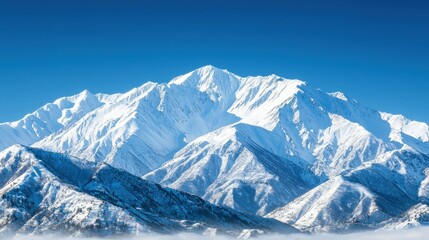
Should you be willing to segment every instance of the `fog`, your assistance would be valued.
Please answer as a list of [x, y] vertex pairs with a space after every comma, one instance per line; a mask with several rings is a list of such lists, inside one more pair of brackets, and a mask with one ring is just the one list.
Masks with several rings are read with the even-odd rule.
[[[417, 228], [414, 228], [410, 230], [401, 230], [381, 231], [363, 232], [347, 234], [321, 234], [307, 235], [303, 234], [281, 235], [260, 236], [252, 239], [263, 240], [282, 240], [286, 239], [297, 240], [359, 240], [363, 239], [366, 240], [396, 240], [411, 239], [415, 240], [424, 239], [429, 239], [429, 227], [421, 227]], [[129, 237], [123, 238], [123, 240], [198, 240], [204, 239], [205, 240], [232, 240], [236, 238], [221, 236], [205, 236], [193, 234], [181, 233], [183, 234], [171, 235], [150, 235], [131, 238]], [[61, 237], [54, 235], [45, 235], [43, 236], [17, 236], [10, 239], [17, 240], [54, 240], [58, 239], [71, 240], [100, 240], [111, 239], [122, 240], [119, 238], [89, 238], [67, 237]]]

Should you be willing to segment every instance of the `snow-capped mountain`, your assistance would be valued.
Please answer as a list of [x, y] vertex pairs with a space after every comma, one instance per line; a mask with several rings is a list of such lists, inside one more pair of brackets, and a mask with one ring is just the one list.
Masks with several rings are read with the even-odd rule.
[[153, 181], [200, 196], [213, 203], [227, 206], [243, 212], [263, 215], [301, 195], [316, 185], [320, 181], [310, 169], [310, 165], [301, 159], [291, 156], [287, 158], [281, 157], [262, 147], [262, 144], [254, 141], [273, 141], [272, 135], [265, 129], [240, 123], [225, 127], [196, 139], [182, 149], [169, 161], [157, 170], [145, 176], [146, 179]]
[[417, 227], [423, 225], [428, 225], [429, 223], [429, 208], [428, 204], [420, 203], [410, 208], [409, 210], [402, 214], [398, 217], [391, 219], [383, 223], [385, 229], [401, 229], [413, 227]]
[[[429, 165], [429, 157], [420, 153], [406, 150], [399, 150], [381, 156], [374, 161], [366, 163], [355, 169], [344, 172], [340, 175], [332, 178], [286, 205], [267, 215], [293, 225], [299, 229], [311, 231], [344, 231], [350, 229], [359, 229], [383, 227], [388, 228], [397, 228], [409, 226], [409, 222], [417, 224], [419, 219], [427, 223], [427, 209], [415, 206], [426, 205], [428, 197], [427, 184]], [[417, 210], [426, 217], [419, 218], [415, 217]]]
[[[271, 216], [304, 230], [315, 231], [334, 231], [348, 229], [382, 227], [406, 214], [412, 207], [427, 202], [429, 189], [429, 126], [425, 123], [409, 120], [402, 116], [380, 112], [364, 106], [340, 92], [328, 93], [313, 88], [299, 80], [290, 80], [274, 75], [266, 76], [240, 77], [228, 71], [206, 66], [161, 84], [149, 82], [124, 94], [106, 95], [101, 94], [93, 95], [99, 104], [78, 115], [70, 122], [44, 135], [32, 146], [55, 152], [63, 153], [97, 163], [103, 162], [160, 184], [196, 195], [217, 205], [227, 206], [245, 213]], [[9, 145], [18, 141], [23, 133], [8, 139]], [[45, 122], [58, 122], [61, 116]]]
[[57, 133], [50, 136], [35, 145], [50, 150], [60, 152], [66, 152], [72, 155], [98, 162], [102, 161], [140, 176], [153, 170], [169, 159], [178, 150], [197, 137], [233, 122], [239, 118], [227, 112], [239, 80], [235, 75], [208, 67], [206, 67], [172, 80], [169, 84], [158, 84], [149, 82], [118, 97], [110, 103], [102, 106], [84, 117], [74, 124]]
[[281, 231], [286, 232], [296, 232], [293, 228], [272, 219], [264, 219], [259, 217], [241, 214], [230, 209], [222, 208], [206, 202], [198, 197], [174, 190], [161, 187], [104, 163], [97, 164], [59, 154], [22, 146], [16, 145], [0, 153], [0, 163], [2, 167], [0, 174], [0, 217], [0, 233], [3, 235], [19, 233], [34, 233], [38, 234], [59, 232], [86, 236], [97, 235], [106, 236], [122, 234], [136, 234], [149, 232], [172, 233], [179, 231], [195, 232], [214, 231], [225, 234], [238, 235], [244, 230], [249, 230], [253, 229], [265, 232]]
[[391, 217], [382, 211], [376, 201], [378, 197], [373, 193], [362, 185], [345, 180], [342, 176], [337, 176], [320, 185], [283, 207], [267, 215], [285, 222], [289, 222], [296, 226], [301, 230], [318, 232], [319, 231], [345, 231], [351, 228], [361, 228], [374, 226], [379, 223]]
[[0, 151], [5, 149], [15, 144], [19, 144], [30, 145], [74, 123], [88, 113], [104, 104], [110, 98], [103, 99], [103, 95], [94, 96], [86, 90], [81, 93], [74, 96], [61, 98], [51, 103], [49, 103], [32, 113], [27, 115], [22, 119], [18, 121], [0, 124]]

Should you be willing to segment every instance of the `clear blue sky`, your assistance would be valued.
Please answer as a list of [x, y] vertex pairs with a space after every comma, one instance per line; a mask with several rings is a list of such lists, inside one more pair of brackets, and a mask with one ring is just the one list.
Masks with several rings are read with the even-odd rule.
[[208, 64], [227, 69], [241, 76], [275, 74], [290, 78], [298, 78], [306, 81], [314, 87], [327, 91], [342, 91], [366, 105], [381, 110], [396, 113], [401, 113], [410, 118], [429, 122], [429, 1], [399, 0], [377, 1], [362, 0], [312, 1], [305, 0], [287, 1], [254, 0], [202, 1], [109, 1], [72, 1], [62, 0], [44, 1], [0, 0], [0, 122], [15, 120], [60, 96], [71, 95], [87, 89], [93, 92], [124, 92], [147, 81], [166, 82], [175, 76]]

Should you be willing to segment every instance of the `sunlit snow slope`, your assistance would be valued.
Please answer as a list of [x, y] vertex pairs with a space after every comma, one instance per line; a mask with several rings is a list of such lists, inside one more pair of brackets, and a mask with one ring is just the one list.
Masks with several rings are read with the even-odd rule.
[[82, 160], [71, 158], [61, 154], [15, 145], [0, 153], [0, 163], [2, 167], [0, 174], [0, 235], [23, 233], [56, 233], [89, 236], [108, 236], [124, 234], [143, 234], [149, 232], [172, 233], [177, 231], [194, 232], [214, 231], [237, 236], [244, 230], [256, 229], [267, 233], [277, 231], [294, 233], [294, 229], [277, 221], [238, 213], [230, 209], [222, 208], [206, 202], [199, 198], [176, 190], [168, 189], [142, 179], [104, 163], [96, 164]]
[[105, 101], [110, 99], [102, 99], [102, 95], [95, 96], [86, 90], [74, 96], [59, 98], [54, 103], [49, 103], [32, 113], [27, 115], [22, 119], [18, 121], [5, 123], [0, 123], [0, 151], [15, 144], [19, 144], [30, 145], [46, 137], [51, 134], [59, 131], [65, 127], [71, 125], [91, 111], [103, 105]]
[[[55, 128], [37, 137], [29, 127], [18, 128], [11, 123], [3, 125], [14, 129], [5, 134], [1, 141], [5, 147], [14, 143], [30, 144], [37, 141], [33, 146], [51, 151], [64, 153], [98, 163], [103, 162], [149, 180], [196, 195], [215, 204], [226, 206], [245, 213], [271, 216], [308, 231], [335, 231], [343, 229], [378, 227], [394, 218], [398, 219], [415, 206], [428, 200], [429, 185], [428, 174], [429, 128], [426, 123], [409, 120], [402, 116], [380, 112], [364, 106], [340, 92], [328, 93], [313, 88], [303, 81], [286, 79], [275, 75], [265, 76], [242, 77], [209, 65], [175, 78], [166, 84], [147, 83], [126, 93], [111, 96], [99, 94], [94, 97], [95, 101], [66, 123], [62, 113], [41, 122], [58, 123]], [[23, 136], [32, 136], [31, 141]]]

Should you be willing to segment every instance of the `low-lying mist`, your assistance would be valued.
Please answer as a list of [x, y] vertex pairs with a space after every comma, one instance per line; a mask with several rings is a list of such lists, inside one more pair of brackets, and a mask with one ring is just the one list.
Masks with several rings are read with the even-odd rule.
[[[415, 240], [424, 239], [428, 239], [429, 235], [429, 227], [420, 227], [406, 230], [388, 230], [370, 231], [346, 234], [314, 234], [310, 235], [304, 234], [280, 235], [266, 235], [257, 237], [251, 239], [264, 240], [282, 240], [286, 239], [293, 240], [345, 240], [343, 239], [352, 240], [396, 240], [411, 239]], [[16, 236], [11, 239], [18, 240], [54, 240], [59, 239], [82, 240], [103, 240], [107, 239], [124, 240], [176, 240], [233, 240], [233, 237], [221, 236], [209, 236], [185, 233], [182, 233], [174, 235], [149, 235], [136, 237], [112, 238], [91, 238], [69, 237], [62, 237], [55, 235], [45, 235], [41, 236], [27, 235]]]

